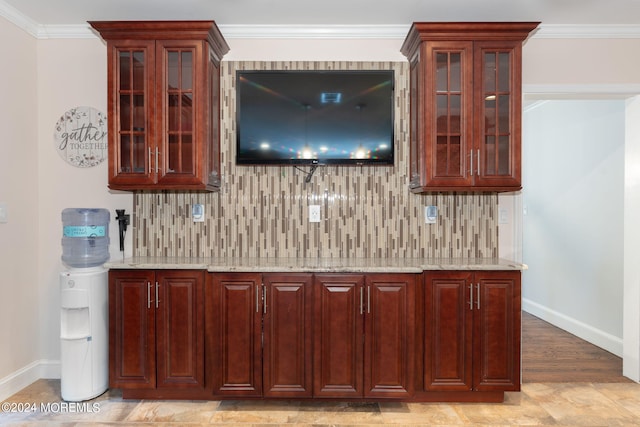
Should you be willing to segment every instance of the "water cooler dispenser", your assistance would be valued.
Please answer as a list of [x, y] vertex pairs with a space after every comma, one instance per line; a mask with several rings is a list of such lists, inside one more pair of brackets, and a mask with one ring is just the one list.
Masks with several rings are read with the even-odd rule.
[[60, 273], [61, 303], [61, 396], [66, 401], [79, 401], [91, 399], [105, 392], [108, 387], [108, 271], [102, 266], [109, 258], [109, 211], [105, 209], [93, 209], [71, 208], [62, 211], [63, 231], [62, 245], [63, 249], [62, 260], [66, 268]]

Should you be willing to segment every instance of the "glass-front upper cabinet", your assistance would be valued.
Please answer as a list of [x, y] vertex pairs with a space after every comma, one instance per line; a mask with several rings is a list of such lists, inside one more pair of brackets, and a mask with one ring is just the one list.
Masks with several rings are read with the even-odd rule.
[[213, 21], [111, 21], [90, 23], [107, 42], [109, 95], [108, 100], [109, 134], [109, 188], [123, 190], [199, 190], [216, 191], [220, 185], [220, 167], [219, 154], [219, 62], [229, 48]]
[[414, 23], [402, 47], [411, 65], [410, 82], [411, 104], [410, 190], [419, 193], [438, 191], [514, 191], [521, 188], [520, 164], [521, 160], [521, 44], [538, 23]]
[[481, 88], [478, 92], [478, 109], [477, 124], [478, 140], [476, 157], [477, 163], [477, 181], [479, 185], [519, 186], [521, 173], [520, 169], [521, 159], [520, 149], [521, 145], [521, 96], [520, 43], [478, 43], [476, 45], [475, 55], [477, 62], [476, 72], [480, 73], [480, 82]]

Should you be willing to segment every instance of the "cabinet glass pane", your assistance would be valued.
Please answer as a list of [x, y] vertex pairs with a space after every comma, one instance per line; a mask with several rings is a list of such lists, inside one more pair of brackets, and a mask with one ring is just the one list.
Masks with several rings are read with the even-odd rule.
[[448, 53], [436, 53], [436, 91], [441, 92], [448, 90], [449, 67], [448, 66]]
[[437, 110], [436, 125], [436, 130], [437, 134], [444, 134], [448, 132], [448, 102], [449, 98], [448, 95], [436, 95]]
[[131, 146], [132, 148], [131, 139], [128, 134], [120, 135], [120, 158], [119, 173], [130, 173], [132, 170], [132, 153]]
[[169, 131], [175, 131], [179, 130], [180, 126], [180, 113], [179, 115], [180, 107], [180, 100], [178, 94], [168, 94], [168, 114], [167, 121]]
[[450, 75], [449, 87], [449, 91], [461, 91], [462, 72], [461, 67], [461, 54], [457, 53], [450, 53], [450, 70], [449, 77]]
[[193, 64], [193, 52], [189, 51], [183, 51], [181, 57], [182, 55], [182, 62], [181, 67], [182, 71], [181, 88], [184, 90], [189, 90], [193, 89], [193, 80], [192, 76]]
[[510, 130], [510, 95], [498, 95], [497, 100], [498, 112], [497, 110], [498, 129], [498, 133], [502, 135], [509, 134]]
[[181, 121], [181, 131], [191, 132], [193, 127], [193, 97], [191, 93], [187, 93], [182, 96]]
[[144, 173], [147, 164], [148, 158], [148, 153], [146, 147], [145, 138], [145, 134], [134, 134], [133, 139], [134, 143], [133, 152], [133, 172], [138, 173]]
[[486, 136], [485, 141], [484, 160], [484, 171], [483, 171], [485, 175], [495, 175], [496, 169], [496, 138], [493, 136]]
[[498, 90], [502, 92], [510, 92], [510, 83], [511, 71], [510, 62], [511, 54], [508, 52], [499, 52], [498, 55]]
[[133, 131], [145, 131], [145, 122], [146, 118], [145, 111], [145, 99], [143, 94], [133, 95]]
[[168, 86], [170, 90], [179, 88], [180, 75], [179, 52], [175, 51], [169, 51], [167, 55], [167, 80]]
[[510, 140], [509, 136], [500, 136], [498, 139], [498, 175], [506, 175], [510, 174]]
[[490, 95], [485, 97], [484, 107], [485, 109], [485, 124], [484, 122], [485, 130], [485, 134], [491, 134], [495, 133], [496, 125], [496, 104], [495, 95]]
[[167, 173], [178, 172], [180, 171], [179, 156], [179, 152], [180, 136], [176, 134], [171, 134], [173, 135], [169, 135], [168, 142], [168, 168]]
[[182, 142], [181, 146], [182, 150], [181, 157], [181, 171], [184, 173], [194, 173], [193, 157], [193, 153], [194, 149], [193, 144], [193, 139], [191, 134], [186, 134], [182, 133]]
[[119, 51], [119, 66], [120, 74], [119, 78], [120, 86], [120, 90], [131, 90], [131, 81], [132, 77], [131, 70], [131, 52], [127, 51]]
[[144, 52], [140, 51], [134, 51], [133, 54], [133, 75], [132, 80], [133, 82], [132, 89], [138, 91], [144, 91], [145, 87], [145, 72], [144, 74], [145, 61]]
[[121, 94], [119, 103], [120, 111], [120, 129], [127, 131], [131, 130], [132, 122], [132, 115], [131, 98], [129, 94]]
[[450, 107], [449, 114], [450, 123], [449, 134], [459, 134], [461, 131], [461, 95], [450, 95], [449, 99], [450, 103]]
[[485, 53], [484, 60], [484, 82], [485, 92], [495, 92], [496, 88], [496, 54], [493, 52], [489, 53]]

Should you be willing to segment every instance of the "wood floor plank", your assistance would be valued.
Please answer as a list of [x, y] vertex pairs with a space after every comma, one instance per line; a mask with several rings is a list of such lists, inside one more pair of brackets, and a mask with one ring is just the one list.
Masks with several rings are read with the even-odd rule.
[[627, 378], [622, 376], [622, 359], [528, 313], [522, 312], [522, 383], [557, 382], [586, 382], [601, 383], [632, 382]]

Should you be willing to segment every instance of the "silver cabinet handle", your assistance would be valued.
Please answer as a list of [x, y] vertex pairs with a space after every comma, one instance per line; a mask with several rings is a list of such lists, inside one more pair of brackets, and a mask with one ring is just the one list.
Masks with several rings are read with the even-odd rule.
[[469, 284], [469, 304], [470, 310], [473, 310], [473, 284]]
[[360, 288], [360, 314], [364, 314], [364, 307], [363, 292], [364, 292], [363, 288]]
[[159, 169], [159, 150], [160, 149], [156, 148], [155, 158], [156, 170], [156, 174], [158, 173]]
[[266, 314], [267, 312], [267, 290], [265, 285], [264, 284], [262, 285], [263, 289], [263, 313]]
[[371, 303], [371, 288], [369, 285], [367, 288], [367, 313], [370, 313]]
[[476, 307], [479, 311], [480, 307], [480, 295], [481, 297], [480, 289], [480, 285], [479, 283], [475, 286], [477, 286], [477, 294], [476, 303]]
[[159, 286], [157, 281], [156, 280], [155, 287], [155, 308], [157, 309], [159, 305], [159, 296], [158, 298], [159, 290]]
[[152, 173], [152, 156], [151, 147], [149, 147], [148, 150], [149, 153], [148, 154], [149, 172], [150, 173]]
[[478, 149], [477, 152], [477, 175], [480, 176], [480, 149]]
[[470, 176], [472, 176], [474, 175], [473, 158], [473, 150], [470, 150]]

